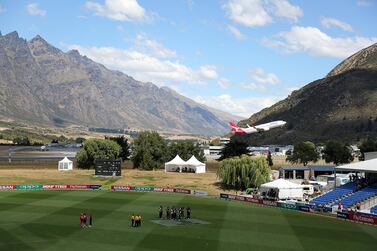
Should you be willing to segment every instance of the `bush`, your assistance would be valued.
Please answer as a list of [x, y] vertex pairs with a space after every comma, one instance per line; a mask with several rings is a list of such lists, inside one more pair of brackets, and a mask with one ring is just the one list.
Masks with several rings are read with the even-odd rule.
[[189, 141], [181, 141], [177, 142], [174, 142], [170, 145], [168, 147], [168, 153], [167, 160], [171, 160], [172, 159], [178, 154], [182, 159], [187, 161], [190, 157], [191, 158], [193, 154], [198, 160], [203, 162], [206, 160], [204, 156], [204, 154], [199, 145]]
[[244, 155], [243, 156], [230, 158], [222, 161], [221, 165], [217, 172], [217, 176], [222, 180], [222, 182], [225, 186], [237, 189], [244, 189], [252, 187], [259, 187], [260, 185], [269, 181], [270, 168], [265, 157], [254, 158]]
[[111, 160], [118, 159], [120, 155], [121, 151], [121, 147], [115, 142], [110, 140], [96, 139], [86, 140], [84, 147], [79, 150], [76, 155], [77, 164], [79, 168], [89, 168], [94, 166], [95, 160], [100, 159], [106, 159]]
[[155, 168], [160, 168], [165, 162], [167, 158], [167, 147], [166, 143], [162, 137], [156, 132], [142, 132], [139, 136], [134, 142], [131, 159], [133, 162], [135, 168], [140, 168], [148, 170], [151, 170]]

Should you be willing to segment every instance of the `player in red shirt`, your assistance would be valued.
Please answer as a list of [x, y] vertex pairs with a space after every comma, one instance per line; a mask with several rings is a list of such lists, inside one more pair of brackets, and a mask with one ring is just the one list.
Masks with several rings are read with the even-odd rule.
[[84, 217], [83, 213], [81, 213], [80, 218], [80, 227], [83, 228], [84, 227], [84, 223], [83, 225], [84, 221]]

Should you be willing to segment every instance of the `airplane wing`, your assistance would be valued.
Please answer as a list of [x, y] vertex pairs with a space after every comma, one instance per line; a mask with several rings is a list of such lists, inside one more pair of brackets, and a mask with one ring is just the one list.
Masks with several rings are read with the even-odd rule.
[[270, 130], [270, 127], [264, 126], [254, 126], [255, 129], [259, 132], [267, 131]]

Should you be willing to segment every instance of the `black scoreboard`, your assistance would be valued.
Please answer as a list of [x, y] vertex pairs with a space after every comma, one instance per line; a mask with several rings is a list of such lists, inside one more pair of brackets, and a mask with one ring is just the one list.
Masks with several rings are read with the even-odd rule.
[[95, 163], [95, 175], [102, 176], [121, 176], [121, 161], [119, 160], [96, 160]]

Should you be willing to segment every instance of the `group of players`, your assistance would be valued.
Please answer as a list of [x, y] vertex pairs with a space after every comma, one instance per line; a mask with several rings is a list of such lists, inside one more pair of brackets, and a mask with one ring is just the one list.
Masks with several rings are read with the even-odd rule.
[[[187, 207], [186, 209], [183, 207], [177, 207], [179, 208], [173, 207], [166, 207], [166, 220], [175, 220], [182, 221], [180, 220], [185, 219], [187, 220], [191, 218], [191, 211], [190, 207]], [[163, 219], [163, 206], [160, 206], [159, 209], [159, 219]], [[185, 209], [186, 211], [186, 216], [185, 213]]]
[[131, 226], [134, 227], [139, 227], [141, 226], [142, 218], [139, 214], [133, 214], [131, 217]]
[[91, 215], [90, 213], [89, 219], [89, 221], [87, 216], [86, 213], [81, 213], [80, 218], [80, 226], [81, 228], [92, 227], [93, 221], [92, 213]]

